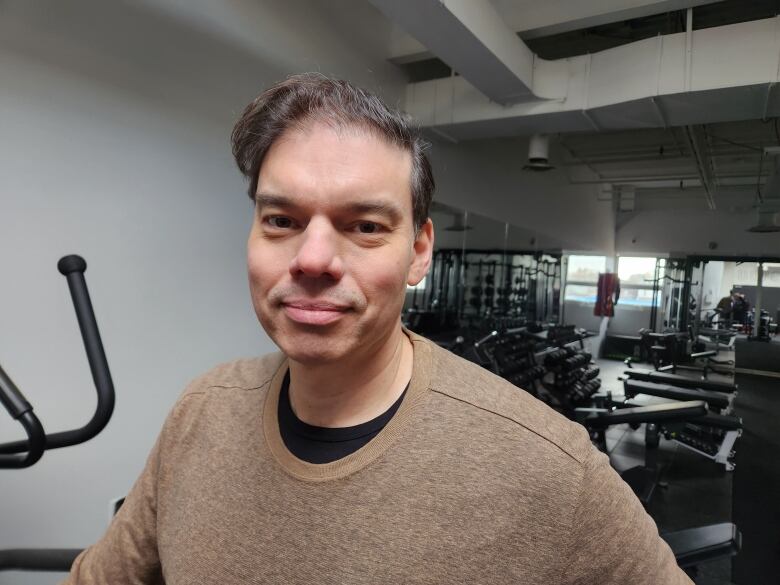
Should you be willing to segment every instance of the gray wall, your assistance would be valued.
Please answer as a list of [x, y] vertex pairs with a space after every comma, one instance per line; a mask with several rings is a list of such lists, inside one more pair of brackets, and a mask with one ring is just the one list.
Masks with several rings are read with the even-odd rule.
[[[757, 256], [763, 255], [776, 256], [780, 246], [780, 233], [751, 233], [746, 230], [757, 223], [757, 213], [752, 207], [754, 194], [749, 192], [728, 192], [724, 187], [715, 195], [716, 211], [708, 211], [702, 195], [687, 200], [680, 192], [673, 200], [660, 198], [640, 197], [635, 212], [619, 214], [615, 246], [619, 254], [629, 255], [637, 252], [666, 254], [677, 252], [708, 255], [713, 254]], [[709, 248], [711, 243], [717, 246], [713, 249]]]
[[615, 226], [612, 202], [600, 200], [598, 185], [570, 185], [565, 172], [559, 169], [542, 173], [523, 171], [528, 151], [528, 138], [514, 138], [464, 142], [453, 144], [438, 140], [430, 154], [437, 176], [437, 198], [448, 204], [506, 222], [518, 227], [519, 231], [537, 234], [540, 247], [574, 250], [596, 250], [608, 254], [613, 254]]

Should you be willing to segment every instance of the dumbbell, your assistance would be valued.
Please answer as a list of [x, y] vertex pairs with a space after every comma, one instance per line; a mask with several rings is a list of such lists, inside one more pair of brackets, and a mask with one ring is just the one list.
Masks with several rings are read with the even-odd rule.
[[568, 394], [569, 398], [574, 401], [579, 401], [588, 399], [597, 392], [601, 384], [600, 380], [592, 380], [586, 383], [577, 382], [573, 385]]
[[531, 368], [526, 372], [530, 379], [538, 379], [543, 377], [546, 373], [546, 369], [540, 365], [536, 365]]
[[561, 367], [568, 370], [572, 370], [587, 365], [590, 361], [591, 357], [590, 354], [585, 353], [581, 353], [565, 359], [561, 362]]
[[518, 386], [522, 386], [532, 381], [540, 378], [544, 376], [546, 372], [545, 368], [542, 366], [535, 366], [512, 377], [511, 381]]
[[583, 374], [583, 370], [577, 369], [558, 373], [555, 378], [555, 384], [561, 388], [569, 386], [581, 379]]
[[565, 349], [558, 349], [552, 351], [545, 356], [544, 364], [548, 367], [554, 367], [569, 355]]
[[601, 370], [597, 367], [592, 367], [584, 371], [582, 379], [586, 380], [591, 380], [595, 378], [599, 375], [600, 371]]

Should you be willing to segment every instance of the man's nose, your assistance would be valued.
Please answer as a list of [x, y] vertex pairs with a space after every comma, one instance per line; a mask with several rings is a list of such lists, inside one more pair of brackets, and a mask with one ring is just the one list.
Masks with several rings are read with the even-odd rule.
[[339, 235], [336, 229], [325, 219], [313, 218], [308, 224], [302, 235], [300, 246], [290, 265], [290, 271], [293, 276], [328, 277], [339, 280], [343, 274], [343, 263], [339, 248]]

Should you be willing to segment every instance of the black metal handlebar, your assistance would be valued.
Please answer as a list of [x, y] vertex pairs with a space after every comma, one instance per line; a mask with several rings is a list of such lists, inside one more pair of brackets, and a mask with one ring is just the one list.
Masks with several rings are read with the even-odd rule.
[[41, 424], [32, 412], [33, 408], [4, 371], [0, 367], [0, 401], [12, 417], [23, 424], [29, 439], [0, 444], [0, 468], [27, 467], [39, 460], [45, 450], [75, 445], [89, 440], [103, 430], [109, 421], [113, 412], [115, 399], [114, 388], [84, 276], [87, 264], [81, 256], [70, 255], [62, 258], [58, 263], [58, 269], [67, 279], [98, 397], [98, 404], [94, 415], [86, 425], [78, 429], [46, 435]]
[[14, 570], [21, 571], [52, 572], [68, 572], [77, 556], [81, 553], [83, 549], [9, 549], [0, 551], [0, 571], [10, 571]]

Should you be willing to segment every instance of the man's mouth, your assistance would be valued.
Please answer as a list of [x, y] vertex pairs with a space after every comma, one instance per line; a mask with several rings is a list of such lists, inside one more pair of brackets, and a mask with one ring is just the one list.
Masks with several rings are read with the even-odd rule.
[[310, 325], [326, 325], [334, 322], [341, 318], [349, 309], [349, 307], [325, 301], [287, 301], [282, 303], [283, 309], [287, 317], [293, 321], [298, 323]]

